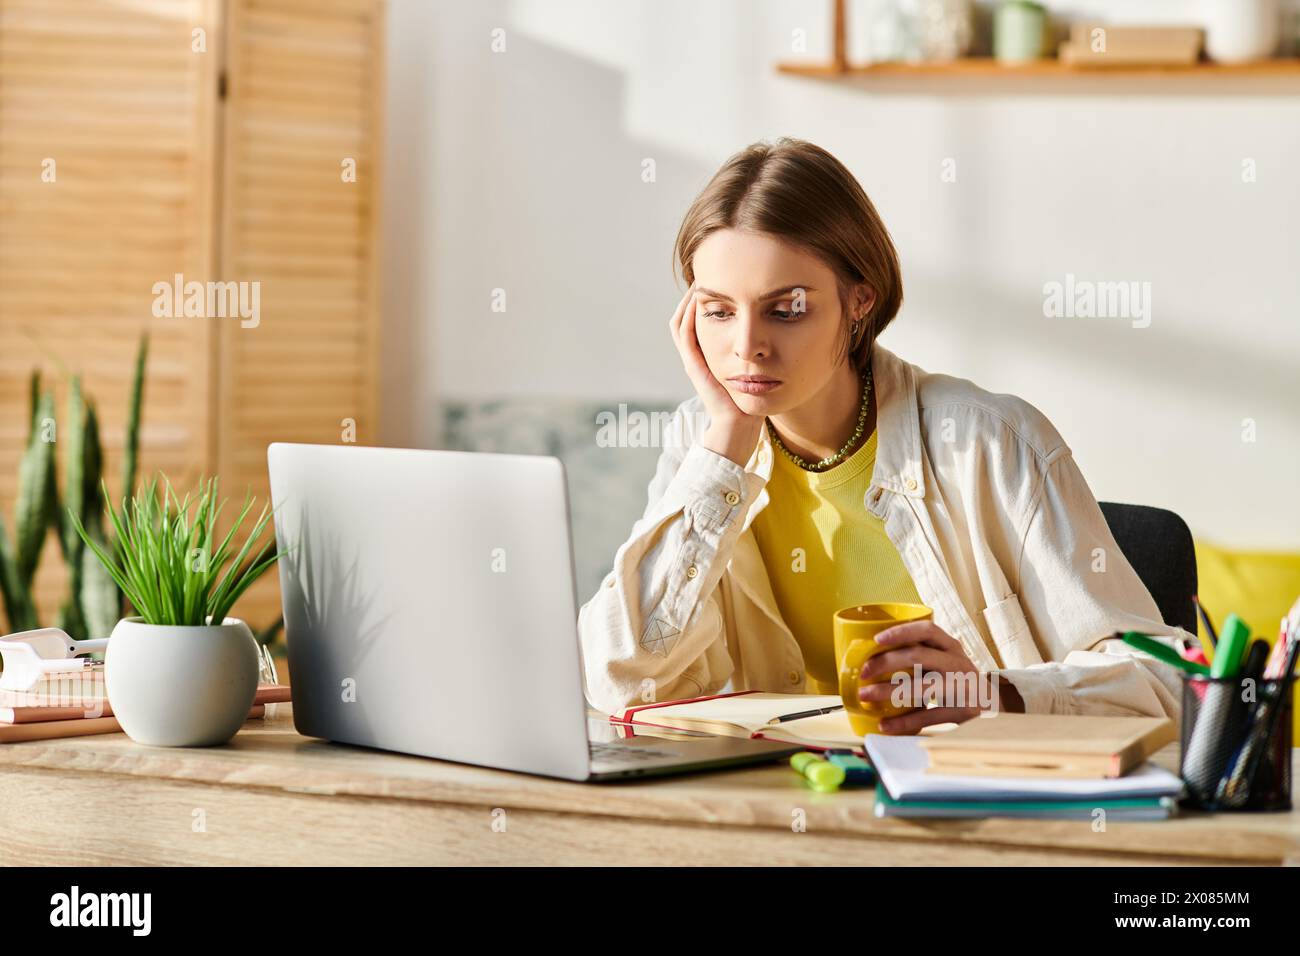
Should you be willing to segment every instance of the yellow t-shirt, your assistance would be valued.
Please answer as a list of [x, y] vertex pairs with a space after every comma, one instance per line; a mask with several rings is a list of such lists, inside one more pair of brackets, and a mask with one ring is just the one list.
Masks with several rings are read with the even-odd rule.
[[832, 617], [836, 610], [861, 603], [891, 601], [921, 603], [914, 585], [881, 521], [866, 509], [863, 501], [872, 477], [878, 436], [874, 433], [847, 459], [824, 472], [811, 472], [799, 467], [774, 445], [772, 474], [766, 488], [771, 498], [752, 524], [779, 610], [801, 648], [809, 676], [813, 678], [818, 693], [837, 693]]

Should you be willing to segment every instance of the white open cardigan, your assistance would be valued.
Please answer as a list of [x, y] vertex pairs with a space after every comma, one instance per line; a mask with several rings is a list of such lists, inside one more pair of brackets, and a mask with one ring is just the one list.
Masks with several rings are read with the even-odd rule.
[[[1154, 601], [1117, 546], [1100, 509], [1065, 443], [1043, 414], [1018, 397], [987, 392], [965, 380], [923, 371], [878, 346], [873, 349], [873, 388], [877, 405], [878, 453], [863, 507], [880, 518], [936, 623], [957, 640], [980, 670], [1000, 672], [1016, 686], [1029, 713], [1168, 715], [1177, 720], [1182, 695], [1177, 670], [1113, 638], [1115, 631], [1136, 630], [1161, 636], [1171, 643], [1190, 634], [1162, 623]], [[709, 421], [699, 397], [680, 404], [668, 426], [644, 513], [616, 553], [612, 571], [578, 614], [586, 692], [590, 705], [609, 714], [632, 704], [715, 693], [728, 687], [800, 694], [812, 690], [799, 646], [779, 612], [751, 525], [767, 502], [773, 451], [766, 429], [744, 468], [697, 443]]]

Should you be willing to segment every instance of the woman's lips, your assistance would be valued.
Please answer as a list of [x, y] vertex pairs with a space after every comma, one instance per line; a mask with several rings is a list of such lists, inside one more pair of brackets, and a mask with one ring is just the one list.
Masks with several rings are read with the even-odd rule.
[[733, 388], [743, 393], [756, 395], [765, 394], [780, 386], [782, 382], [778, 380], [754, 381], [733, 378], [728, 380]]

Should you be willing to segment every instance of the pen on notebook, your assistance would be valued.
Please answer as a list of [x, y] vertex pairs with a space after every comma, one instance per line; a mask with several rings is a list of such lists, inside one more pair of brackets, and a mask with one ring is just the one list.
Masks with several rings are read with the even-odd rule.
[[1209, 667], [1184, 658], [1174, 649], [1150, 636], [1138, 632], [1130, 631], [1122, 634], [1122, 641], [1160, 660], [1193, 674], [1207, 675], [1211, 672]]
[[843, 709], [843, 704], [823, 708], [815, 709], [779, 716], [771, 719], [768, 723], [778, 723], [790, 721], [807, 717], [830, 713]]
[[1212, 661], [1218, 641], [1218, 637], [1213, 625], [1198, 596], [1194, 595], [1192, 599], [1198, 616], [1206, 633], [1202, 634], [1198, 631], [1197, 636], [1201, 644], [1207, 660]]

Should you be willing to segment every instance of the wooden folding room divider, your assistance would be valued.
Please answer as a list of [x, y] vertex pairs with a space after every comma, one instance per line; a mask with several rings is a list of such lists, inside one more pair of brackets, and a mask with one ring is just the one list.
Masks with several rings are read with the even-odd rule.
[[[267, 501], [266, 446], [271, 440], [371, 443], [377, 434], [377, 241], [383, 71], [384, 0], [0, 0], [0, 502], [11, 536], [19, 467], [30, 423], [28, 374], [37, 366], [55, 393], [58, 426], [65, 428], [66, 374], [78, 373], [98, 412], [109, 494], [121, 498], [125, 419], [135, 351], [145, 329], [150, 340], [140, 442], [140, 478], [163, 470], [179, 488], [204, 475], [219, 474], [223, 493], [241, 504], [246, 490]], [[159, 284], [175, 285], [177, 278], [257, 292], [258, 315], [158, 316]], [[41, 624], [52, 624], [69, 579], [56, 543], [47, 540], [37, 574], [35, 594]], [[279, 617], [279, 590], [272, 573], [247, 593], [235, 610], [257, 630]]]

